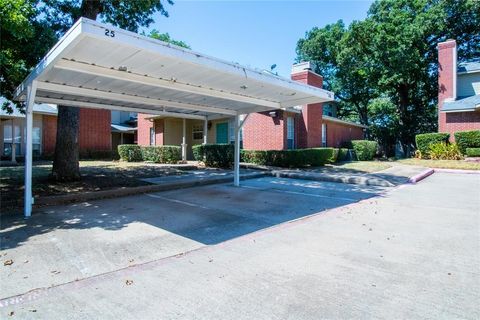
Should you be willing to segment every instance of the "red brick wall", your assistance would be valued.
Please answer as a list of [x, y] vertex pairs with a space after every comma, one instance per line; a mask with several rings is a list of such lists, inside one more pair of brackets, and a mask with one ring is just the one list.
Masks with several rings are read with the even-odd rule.
[[[321, 147], [322, 143], [322, 135], [321, 129], [323, 110], [322, 104], [309, 104], [302, 107], [303, 125], [301, 121], [297, 127], [298, 137], [298, 147], [302, 148]], [[323, 77], [309, 70], [305, 70], [291, 75], [291, 79], [306, 84], [317, 87], [322, 88], [323, 84]]]
[[446, 113], [442, 113], [443, 124], [442, 125], [442, 132], [450, 133], [450, 139], [453, 143], [454, 139], [454, 133], [459, 131], [480, 130], [480, 111], [476, 111], [474, 112], [464, 112]]
[[355, 126], [348, 125], [335, 122], [324, 120], [325, 125], [326, 123], [327, 129], [326, 127], [327, 145], [329, 147], [333, 147], [337, 148], [341, 146], [342, 142], [347, 142], [353, 140], [360, 140], [364, 139], [364, 135], [363, 128]]
[[450, 137], [451, 141], [454, 141], [454, 132], [461, 131], [476, 130], [480, 130], [480, 112], [455, 112], [449, 113], [441, 112], [443, 104], [446, 99], [455, 99], [456, 97], [456, 61], [455, 57], [456, 49], [456, 44], [455, 40], [450, 40], [438, 44], [438, 113], [438, 131], [450, 133]]
[[105, 110], [81, 108], [79, 118], [79, 151], [94, 150], [99, 151], [112, 150], [111, 139], [111, 110]]
[[456, 94], [455, 89], [456, 67], [455, 55], [456, 49], [456, 44], [455, 40], [450, 40], [438, 44], [437, 48], [438, 50], [438, 128], [439, 132], [447, 132], [446, 119], [446, 114], [440, 111], [443, 105], [444, 99], [454, 99]]
[[284, 119], [284, 112], [280, 110], [277, 110], [277, 117], [273, 118], [270, 116], [268, 112], [250, 114], [243, 127], [243, 148], [249, 150], [282, 150], [286, 148], [286, 122]]
[[152, 117], [152, 115], [146, 114], [138, 114], [137, 123], [137, 144], [140, 145], [146, 146], [150, 145], [150, 130], [155, 124], [155, 145], [163, 145], [164, 139], [163, 140], [164, 130], [164, 119], [157, 119], [153, 122], [147, 119], [148, 117]]
[[52, 155], [55, 150], [56, 137], [57, 125], [57, 117], [53, 116], [43, 115], [42, 118], [42, 153], [45, 155]]
[[[90, 109], [82, 108], [80, 110], [79, 133], [79, 152], [90, 150], [101, 151], [111, 150], [111, 112], [107, 110]], [[56, 140], [57, 126], [57, 117], [44, 115], [43, 118], [42, 141], [43, 154], [50, 155], [54, 153]]]
[[140, 145], [146, 146], [150, 144], [150, 130], [153, 126], [153, 122], [144, 118], [148, 117], [152, 117], [150, 116], [152, 115], [142, 114], [139, 113], [137, 117], [137, 144]]

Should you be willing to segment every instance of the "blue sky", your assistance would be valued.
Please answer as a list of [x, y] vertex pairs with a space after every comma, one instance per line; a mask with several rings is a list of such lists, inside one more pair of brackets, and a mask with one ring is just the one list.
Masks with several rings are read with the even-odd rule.
[[291, 66], [296, 56], [295, 49], [298, 39], [304, 36], [306, 31], [315, 26], [321, 27], [341, 19], [347, 24], [354, 20], [361, 20], [365, 18], [369, 7], [372, 1], [365, 0], [349, 1], [338, 0], [334, 1], [230, 1], [174, 0], [176, 4], [167, 6], [170, 17], [166, 18], [158, 14], [154, 16], [155, 22], [149, 29], [154, 28], [162, 32], [168, 32], [174, 39], [186, 41], [195, 51], [256, 68], [269, 69], [272, 64], [277, 64], [277, 71], [281, 76], [289, 77]]

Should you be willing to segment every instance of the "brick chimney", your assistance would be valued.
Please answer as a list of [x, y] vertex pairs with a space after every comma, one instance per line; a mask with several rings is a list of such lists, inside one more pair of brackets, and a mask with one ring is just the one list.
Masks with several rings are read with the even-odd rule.
[[457, 49], [455, 40], [448, 40], [437, 45], [438, 53], [438, 114], [439, 132], [444, 132], [445, 119], [446, 115], [440, 112], [444, 101], [454, 101], [457, 97]]
[[[321, 102], [316, 104], [310, 104], [302, 106], [302, 114], [303, 122], [298, 129], [298, 148], [322, 147], [322, 123], [323, 107]], [[292, 80], [317, 87], [322, 88], [323, 84], [323, 77], [312, 71], [311, 64], [309, 61], [292, 65], [291, 78]]]

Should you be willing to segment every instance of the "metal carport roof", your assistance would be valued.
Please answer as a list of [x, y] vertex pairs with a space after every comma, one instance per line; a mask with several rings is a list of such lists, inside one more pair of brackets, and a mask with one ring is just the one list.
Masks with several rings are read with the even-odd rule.
[[[47, 54], [15, 92], [15, 99], [27, 102], [27, 132], [30, 132], [29, 115], [34, 102], [137, 112], [176, 117], [207, 120], [217, 117], [237, 117], [237, 132], [241, 126], [239, 116], [255, 112], [279, 109], [312, 103], [319, 103], [333, 100], [333, 93], [325, 90], [296, 82], [236, 64], [201, 54], [190, 50], [84, 18], [80, 18]], [[31, 143], [31, 134], [27, 134], [25, 214], [30, 215], [31, 197], [31, 152], [28, 147]], [[235, 184], [238, 184], [238, 173], [239, 151], [235, 158]]]

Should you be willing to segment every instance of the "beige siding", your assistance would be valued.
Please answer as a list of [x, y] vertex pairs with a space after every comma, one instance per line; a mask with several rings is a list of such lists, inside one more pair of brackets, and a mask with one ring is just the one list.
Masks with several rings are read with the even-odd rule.
[[170, 118], [169, 119], [165, 119], [164, 136], [164, 145], [175, 145], [180, 146], [182, 142], [182, 119], [178, 119]]
[[480, 74], [478, 71], [477, 73], [459, 74], [457, 80], [457, 97], [466, 97], [480, 94]]

